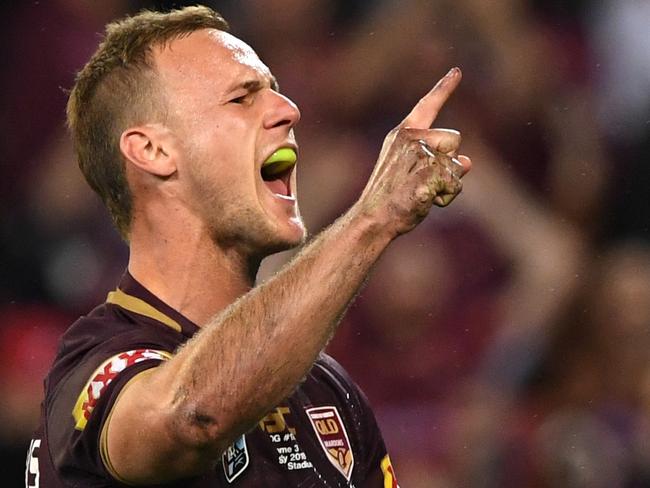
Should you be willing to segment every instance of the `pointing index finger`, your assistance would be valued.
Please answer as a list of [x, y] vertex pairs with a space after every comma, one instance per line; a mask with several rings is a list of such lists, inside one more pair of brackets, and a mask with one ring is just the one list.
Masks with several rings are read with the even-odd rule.
[[462, 77], [461, 69], [454, 67], [422, 98], [418, 102], [404, 120], [401, 122], [400, 127], [406, 127], [424, 129], [429, 129], [435, 120], [439, 112], [458, 85]]

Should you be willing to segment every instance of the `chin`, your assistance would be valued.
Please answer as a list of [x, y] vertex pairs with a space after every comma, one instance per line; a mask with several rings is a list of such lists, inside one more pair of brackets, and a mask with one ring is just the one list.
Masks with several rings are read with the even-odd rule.
[[299, 246], [305, 243], [307, 235], [307, 232], [301, 219], [300, 218], [296, 218], [287, 223], [283, 229], [278, 229], [278, 231], [274, 238], [270, 239], [265, 247], [265, 255], [267, 255], [289, 250]]

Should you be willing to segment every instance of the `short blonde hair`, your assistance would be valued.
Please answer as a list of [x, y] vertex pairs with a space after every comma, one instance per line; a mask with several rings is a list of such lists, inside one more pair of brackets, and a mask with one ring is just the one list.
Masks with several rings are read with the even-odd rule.
[[107, 24], [105, 37], [92, 57], [77, 75], [67, 106], [67, 121], [72, 137], [80, 168], [89, 184], [105, 203], [120, 234], [127, 241], [132, 214], [133, 198], [128, 185], [125, 172], [125, 163], [119, 148], [119, 140], [122, 132], [132, 125], [146, 122], [151, 117], [161, 115], [165, 105], [156, 86], [157, 80], [151, 57], [152, 48], [201, 29], [209, 28], [229, 31], [229, 25], [220, 14], [205, 6], [194, 6], [168, 12], [143, 11], [136, 15]]

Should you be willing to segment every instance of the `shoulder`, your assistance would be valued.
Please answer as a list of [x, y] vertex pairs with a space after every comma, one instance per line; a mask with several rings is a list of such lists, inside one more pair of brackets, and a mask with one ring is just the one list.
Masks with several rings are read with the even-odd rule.
[[80, 318], [70, 327], [62, 337], [57, 355], [45, 382], [45, 410], [50, 414], [54, 413], [53, 404], [64, 404], [66, 411], [70, 406], [70, 402], [78, 402], [88, 396], [98, 399], [102, 392], [123, 372], [129, 368], [130, 374], [157, 365], [162, 361], [170, 358], [174, 351], [183, 341], [183, 336], [160, 324], [144, 320], [133, 314], [125, 313], [118, 307], [107, 304], [102, 304], [86, 316]]
[[372, 411], [366, 396], [344, 368], [333, 357], [321, 352], [310, 373], [307, 381], [312, 387], [312, 392], [316, 389], [321, 390], [312, 396], [317, 399], [319, 394], [323, 394], [323, 401], [327, 395], [340, 407], [344, 415], [350, 420], [350, 424], [356, 427], [365, 424], [368, 417], [373, 417]]
[[322, 352], [318, 357], [310, 374], [322, 381], [330, 384], [330, 386], [343, 393], [349, 399], [349, 394], [358, 395], [363, 403], [367, 403], [366, 397], [351, 376], [339, 362], [331, 356]]
[[184, 341], [184, 336], [162, 324], [142, 319], [135, 314], [127, 313], [109, 304], [104, 304], [78, 320], [62, 336], [57, 356], [46, 379], [43, 412], [44, 433], [56, 469], [66, 473], [92, 473], [105, 475], [98, 449], [99, 434], [108, 414], [120, 391], [128, 381], [144, 370], [158, 366], [162, 361], [169, 359], [178, 346]]
[[87, 315], [80, 318], [67, 330], [61, 338], [57, 354], [45, 382], [46, 392], [46, 400], [57, 392], [61, 384], [66, 382], [73, 377], [89, 378], [93, 370], [114, 356], [127, 352], [150, 349], [172, 353], [180, 343], [178, 335], [160, 325], [140, 320], [131, 314], [126, 314], [120, 309], [109, 304], [103, 304]]
[[315, 363], [311, 374], [317, 377], [322, 381], [328, 382], [335, 388], [344, 393], [361, 393], [358, 386], [341, 364], [337, 362], [334, 358], [325, 353], [321, 353]]

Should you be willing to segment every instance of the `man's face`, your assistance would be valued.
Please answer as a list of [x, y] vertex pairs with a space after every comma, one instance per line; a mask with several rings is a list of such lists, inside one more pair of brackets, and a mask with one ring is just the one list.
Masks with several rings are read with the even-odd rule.
[[[292, 129], [301, 116], [294, 103], [277, 92], [276, 80], [250, 47], [230, 34], [218, 30], [204, 29], [170, 43], [167, 47], [156, 52], [154, 56], [168, 110], [167, 124], [182, 143], [177, 176], [181, 185], [183, 202], [201, 219], [212, 239], [220, 245], [240, 249], [249, 254], [260, 256], [295, 246], [304, 241], [305, 231], [296, 200], [296, 180], [294, 168], [288, 163], [271, 168], [290, 167], [278, 175], [263, 178], [262, 167], [277, 150], [284, 148], [297, 149]], [[284, 150], [275, 159], [286, 159], [292, 152]]]

